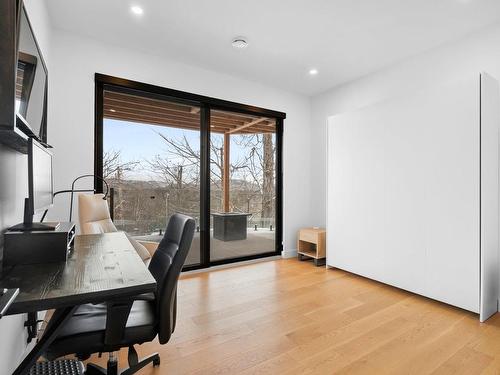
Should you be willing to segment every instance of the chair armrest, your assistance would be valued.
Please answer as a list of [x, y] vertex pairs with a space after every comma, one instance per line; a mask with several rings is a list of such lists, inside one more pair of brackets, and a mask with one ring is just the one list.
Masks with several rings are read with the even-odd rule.
[[123, 337], [126, 325], [133, 303], [138, 300], [147, 301], [154, 301], [155, 297], [154, 293], [146, 293], [126, 298], [122, 298], [106, 302], [106, 319], [105, 336], [104, 341], [106, 345], [114, 345], [120, 341]]
[[146, 293], [132, 297], [131, 299], [134, 301], [139, 301], [137, 300], [146, 301], [155, 301], [156, 297], [155, 297], [154, 293], [150, 292], [152, 293]]
[[123, 337], [127, 321], [132, 307], [133, 301], [131, 298], [130, 300], [118, 301], [111, 301], [106, 303], [106, 323], [104, 341], [104, 345], [114, 345], [121, 341]]
[[148, 252], [153, 256], [158, 247], [159, 243], [158, 242], [150, 241], [139, 240], [136, 242], [138, 242], [145, 247]]

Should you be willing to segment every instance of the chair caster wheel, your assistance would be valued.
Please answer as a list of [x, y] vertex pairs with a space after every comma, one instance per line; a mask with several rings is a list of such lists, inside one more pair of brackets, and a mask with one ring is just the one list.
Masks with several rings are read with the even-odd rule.
[[161, 360], [160, 362], [160, 357], [158, 357], [154, 359], [152, 363], [153, 365], [153, 367], [157, 367], [160, 366]]

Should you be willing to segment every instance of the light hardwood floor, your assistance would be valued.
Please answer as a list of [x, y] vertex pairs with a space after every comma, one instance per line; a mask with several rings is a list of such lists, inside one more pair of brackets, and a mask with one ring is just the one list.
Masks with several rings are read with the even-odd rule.
[[[482, 325], [474, 314], [339, 270], [314, 267], [311, 263], [291, 259], [265, 262], [227, 269], [183, 276], [179, 284], [178, 324], [172, 340], [164, 347], [155, 342], [136, 347], [141, 356], [158, 350], [162, 362], [159, 368], [148, 367], [139, 374], [330, 374], [334, 373], [353, 374], [500, 374], [500, 318], [499, 313]], [[126, 364], [126, 352], [122, 351], [120, 357], [122, 367]], [[94, 357], [91, 361], [103, 364], [105, 360]]]

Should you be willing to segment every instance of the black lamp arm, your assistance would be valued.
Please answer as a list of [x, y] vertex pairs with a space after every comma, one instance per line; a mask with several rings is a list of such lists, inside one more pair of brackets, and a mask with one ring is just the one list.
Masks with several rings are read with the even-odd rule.
[[[71, 222], [72, 218], [73, 204], [74, 192], [91, 192], [95, 193], [97, 191], [94, 189], [75, 189], [75, 183], [79, 180], [83, 178], [92, 177], [100, 180], [104, 183], [106, 187], [106, 191], [103, 198], [105, 200], [107, 199], [109, 192], [109, 186], [106, 180], [102, 177], [92, 174], [87, 174], [76, 177], [72, 182], [71, 189], [61, 190], [54, 193], [53, 196], [54, 197], [60, 194], [67, 193], [71, 193], [70, 204], [70, 208], [69, 221]], [[41, 218], [40, 222], [44, 222], [43, 221], [48, 211], [49, 210], [45, 210]]]

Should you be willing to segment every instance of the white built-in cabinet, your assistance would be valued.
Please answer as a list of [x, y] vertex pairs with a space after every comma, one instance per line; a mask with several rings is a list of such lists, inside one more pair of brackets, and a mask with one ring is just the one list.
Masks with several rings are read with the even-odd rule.
[[472, 75], [456, 82], [437, 85], [430, 90], [397, 97], [357, 110], [330, 117], [328, 123], [328, 149], [327, 264], [475, 312], [484, 320], [496, 311], [499, 291], [498, 262], [498, 200], [499, 190], [498, 159], [500, 98], [497, 80], [486, 74]]

